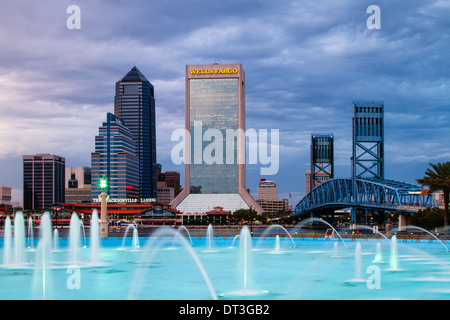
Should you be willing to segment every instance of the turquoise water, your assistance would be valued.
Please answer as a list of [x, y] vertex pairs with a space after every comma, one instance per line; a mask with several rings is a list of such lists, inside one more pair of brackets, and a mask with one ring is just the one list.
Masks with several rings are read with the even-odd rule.
[[[290, 239], [281, 238], [278, 252], [275, 238], [254, 238], [248, 251], [243, 253], [240, 247], [240, 239], [215, 237], [211, 249], [206, 237], [181, 240], [173, 237], [139, 238], [140, 247], [134, 248], [130, 237], [122, 248], [122, 239], [101, 239], [99, 251], [99, 261], [91, 262], [91, 251], [89, 238], [80, 240], [79, 259], [76, 263], [71, 262], [68, 239], [59, 239], [58, 248], [52, 247], [50, 262], [41, 271], [38, 267], [37, 240], [25, 250], [25, 262], [19, 266], [0, 264], [0, 299], [172, 299], [271, 299], [291, 300], [300, 299], [450, 299], [450, 255], [438, 241], [405, 242], [398, 240], [397, 270], [392, 270], [390, 262], [390, 244], [388, 240], [360, 240], [361, 254], [359, 264], [355, 249], [358, 242], [345, 239], [345, 246], [340, 239], [299, 240], [294, 238], [295, 247]], [[382, 262], [375, 262], [376, 246], [381, 241]], [[4, 255], [3, 242], [1, 238], [0, 258]]]

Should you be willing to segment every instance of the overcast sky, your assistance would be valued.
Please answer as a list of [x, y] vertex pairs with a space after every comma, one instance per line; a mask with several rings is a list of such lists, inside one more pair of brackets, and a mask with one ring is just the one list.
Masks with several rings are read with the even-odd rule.
[[[336, 177], [351, 177], [352, 130], [352, 100], [383, 100], [385, 106], [386, 178], [411, 182], [422, 176], [429, 162], [450, 161], [450, 0], [379, 0], [233, 1], [190, 0], [178, 1], [124, 0], [120, 1], [52, 0], [29, 1], [19, 0], [1, 0], [0, 5], [0, 184], [14, 189], [13, 200], [22, 202], [22, 155], [40, 153], [55, 154], [66, 157], [66, 166], [90, 166], [90, 154], [94, 149], [94, 138], [107, 112], [113, 112], [114, 84], [136, 65], [155, 87], [157, 124], [157, 157], [164, 170], [178, 170], [183, 176], [184, 166], [171, 163], [170, 151], [177, 144], [169, 139], [175, 129], [184, 128], [184, 70], [186, 64], [241, 63], [246, 73], [246, 128], [280, 130], [280, 169], [276, 175], [263, 177], [277, 182], [280, 199], [292, 194], [291, 204], [296, 205], [305, 192], [305, 172], [309, 167], [311, 133], [334, 133], [335, 139]], [[65, 24], [70, 15], [66, 11], [71, 4], [81, 8], [81, 29], [69, 30]], [[247, 186], [255, 197], [260, 177], [259, 165], [247, 165]], [[368, 29], [366, 22], [371, 15], [365, 12], [370, 5], [378, 5], [381, 10], [381, 29]]]

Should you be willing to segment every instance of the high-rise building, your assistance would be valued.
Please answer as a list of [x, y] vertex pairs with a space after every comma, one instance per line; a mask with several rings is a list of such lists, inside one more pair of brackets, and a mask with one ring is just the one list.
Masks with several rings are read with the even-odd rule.
[[278, 195], [277, 188], [275, 182], [271, 181], [267, 181], [266, 179], [261, 179], [260, 182], [259, 186], [257, 190], [257, 200], [263, 200], [274, 201], [278, 200]]
[[65, 201], [65, 158], [56, 155], [44, 154], [38, 154], [34, 155], [23, 155], [23, 210], [29, 210], [48, 209], [53, 203]]
[[11, 187], [4, 186], [0, 186], [0, 205], [11, 205], [12, 193], [12, 191]]
[[269, 181], [265, 179], [260, 179], [260, 183], [257, 192], [257, 202], [265, 213], [286, 213], [290, 211], [289, 201], [286, 199], [278, 200], [278, 194], [276, 184], [274, 181]]
[[260, 213], [262, 210], [246, 189], [246, 178], [245, 155], [246, 148], [245, 133], [245, 74], [241, 64], [231, 64], [224, 65], [215, 64], [211, 65], [186, 65], [185, 90], [186, 97], [185, 106], [185, 128], [189, 133], [189, 137], [186, 141], [185, 156], [185, 189], [171, 202], [171, 206], [184, 213], [208, 212], [218, 205], [228, 211], [234, 212], [239, 209], [253, 209]]
[[95, 152], [91, 152], [91, 171], [92, 185], [91, 190], [92, 200], [96, 201], [101, 192], [100, 185], [100, 181], [103, 177], [107, 179], [108, 183], [108, 187], [107, 192], [110, 198], [118, 198], [122, 199], [129, 198], [139, 198], [139, 183], [138, 158], [136, 154], [134, 141], [130, 130], [124, 125], [124, 121], [109, 112], [106, 117], [106, 121], [99, 129], [99, 135], [95, 137]]
[[155, 125], [155, 108], [154, 87], [140, 71], [134, 66], [123, 78], [116, 82], [115, 95], [115, 105], [114, 114], [118, 117], [122, 119], [130, 131], [136, 144], [136, 154], [138, 158], [139, 174], [139, 194], [140, 198], [156, 198], [157, 186], [156, 138]]
[[66, 183], [65, 190], [65, 194], [66, 202], [71, 203], [91, 203], [91, 167], [66, 167], [65, 172], [65, 179]]
[[91, 185], [91, 168], [86, 166], [80, 167], [67, 167], [66, 165], [65, 172], [65, 181], [66, 183], [65, 188], [81, 188], [85, 186], [86, 185]]
[[174, 196], [171, 200], [175, 197], [181, 192], [180, 177], [180, 173], [175, 171], [170, 171], [162, 172], [162, 167], [159, 163], [158, 165], [157, 176], [157, 185], [158, 189], [161, 188], [173, 188], [173, 192]]

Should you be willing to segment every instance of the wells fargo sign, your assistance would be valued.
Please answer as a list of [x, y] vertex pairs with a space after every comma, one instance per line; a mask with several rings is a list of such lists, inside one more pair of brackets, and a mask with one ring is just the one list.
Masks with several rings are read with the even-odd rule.
[[236, 74], [238, 73], [238, 69], [236, 68], [219, 68], [217, 69], [189, 69], [191, 75], [195, 75], [212, 74]]

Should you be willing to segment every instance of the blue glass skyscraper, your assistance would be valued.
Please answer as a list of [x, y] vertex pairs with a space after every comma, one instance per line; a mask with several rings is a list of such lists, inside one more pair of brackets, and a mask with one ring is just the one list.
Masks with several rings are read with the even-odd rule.
[[124, 125], [124, 121], [112, 114], [108, 112], [106, 121], [99, 129], [99, 135], [95, 137], [95, 151], [91, 155], [92, 169], [91, 167], [92, 189], [91, 194], [94, 201], [97, 199], [101, 192], [100, 185], [100, 180], [104, 177], [108, 180], [108, 188], [107, 193], [110, 198], [122, 199], [129, 198], [139, 198], [138, 188], [139, 184], [138, 157], [135, 152], [135, 145], [130, 130]]
[[156, 198], [157, 188], [157, 171], [156, 148], [155, 115], [155, 108], [154, 87], [140, 71], [134, 66], [122, 79], [116, 82], [115, 103], [115, 107], [114, 114], [123, 120], [126, 127], [128, 127], [136, 144], [136, 154], [138, 158], [139, 174], [139, 198]]

